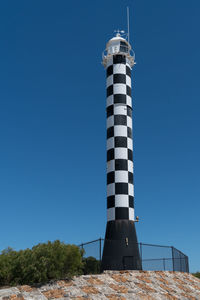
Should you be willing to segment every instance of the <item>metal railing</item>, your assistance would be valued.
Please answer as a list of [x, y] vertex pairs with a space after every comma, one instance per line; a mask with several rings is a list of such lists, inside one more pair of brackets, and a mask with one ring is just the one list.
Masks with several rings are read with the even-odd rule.
[[131, 66], [135, 64], [135, 53], [132, 49], [128, 49], [128, 51], [127, 52], [123, 52], [122, 49], [115, 49], [114, 52], [110, 53], [105, 49], [102, 53], [102, 65], [103, 63], [104, 67], [106, 67], [106, 63], [107, 59], [113, 55], [124, 55], [130, 60]]
[[[142, 266], [142, 270], [165, 271], [172, 271], [189, 272], [189, 267], [188, 256], [183, 253], [179, 250], [172, 246], [154, 245], [155, 244], [138, 243], [138, 247], [139, 249]], [[103, 250], [104, 239], [100, 238], [99, 239], [85, 243], [79, 245], [80, 248], [84, 249], [84, 258], [92, 257], [99, 261], [100, 266], [101, 262]], [[100, 268], [99, 271], [100, 273]]]

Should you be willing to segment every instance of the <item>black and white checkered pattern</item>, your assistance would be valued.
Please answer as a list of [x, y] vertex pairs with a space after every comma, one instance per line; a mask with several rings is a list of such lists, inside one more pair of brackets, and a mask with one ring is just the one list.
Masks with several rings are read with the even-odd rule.
[[107, 221], [119, 220], [120, 219], [134, 220], [134, 195], [133, 172], [133, 151], [132, 128], [132, 110], [131, 87], [131, 69], [128, 58], [124, 55], [117, 54], [110, 57], [107, 61], [106, 72], [107, 70]]

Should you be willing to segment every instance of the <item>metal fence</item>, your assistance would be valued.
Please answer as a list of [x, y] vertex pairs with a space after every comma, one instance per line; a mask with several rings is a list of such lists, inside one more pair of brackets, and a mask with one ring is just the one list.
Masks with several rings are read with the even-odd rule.
[[[173, 246], [166, 246], [150, 244], [142, 243], [138, 243], [139, 251], [142, 264], [142, 270], [167, 271], [172, 271], [189, 272], [189, 267], [188, 256], [187, 256]], [[101, 263], [102, 256], [103, 250], [104, 239], [100, 238], [99, 239], [85, 243], [79, 245], [80, 248], [84, 249], [84, 258], [93, 257]]]

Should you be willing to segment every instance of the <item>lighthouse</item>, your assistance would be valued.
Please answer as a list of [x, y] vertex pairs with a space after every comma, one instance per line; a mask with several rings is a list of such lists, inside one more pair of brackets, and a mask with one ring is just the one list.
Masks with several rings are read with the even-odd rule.
[[114, 38], [109, 40], [106, 46], [106, 50], [103, 52], [102, 63], [106, 71], [106, 90], [107, 96], [106, 103], [107, 125], [107, 222], [101, 268], [104, 270], [141, 270], [141, 261], [138, 246], [135, 224], [136, 221], [134, 213], [134, 177], [132, 123], [132, 116], [133, 112], [132, 108], [131, 85], [131, 72], [135, 62], [134, 54], [129, 43], [123, 36], [119, 30]]

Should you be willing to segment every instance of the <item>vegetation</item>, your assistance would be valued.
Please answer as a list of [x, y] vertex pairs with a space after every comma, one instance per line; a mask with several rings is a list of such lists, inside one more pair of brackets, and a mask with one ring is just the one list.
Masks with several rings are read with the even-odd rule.
[[87, 266], [87, 262], [83, 260], [83, 251], [78, 246], [65, 244], [57, 240], [57, 241], [39, 244], [30, 249], [15, 251], [11, 248], [6, 248], [8, 249], [2, 251], [0, 257], [0, 286], [10, 285], [25, 284], [33, 285], [34, 284], [47, 282], [51, 280], [59, 279], [83, 274], [88, 268]]
[[200, 279], [200, 272], [196, 272], [196, 273], [191, 274], [198, 278]]
[[88, 257], [83, 259], [84, 265], [84, 274], [96, 274], [100, 273], [100, 261], [95, 259], [96, 258], [89, 256], [91, 257]]

